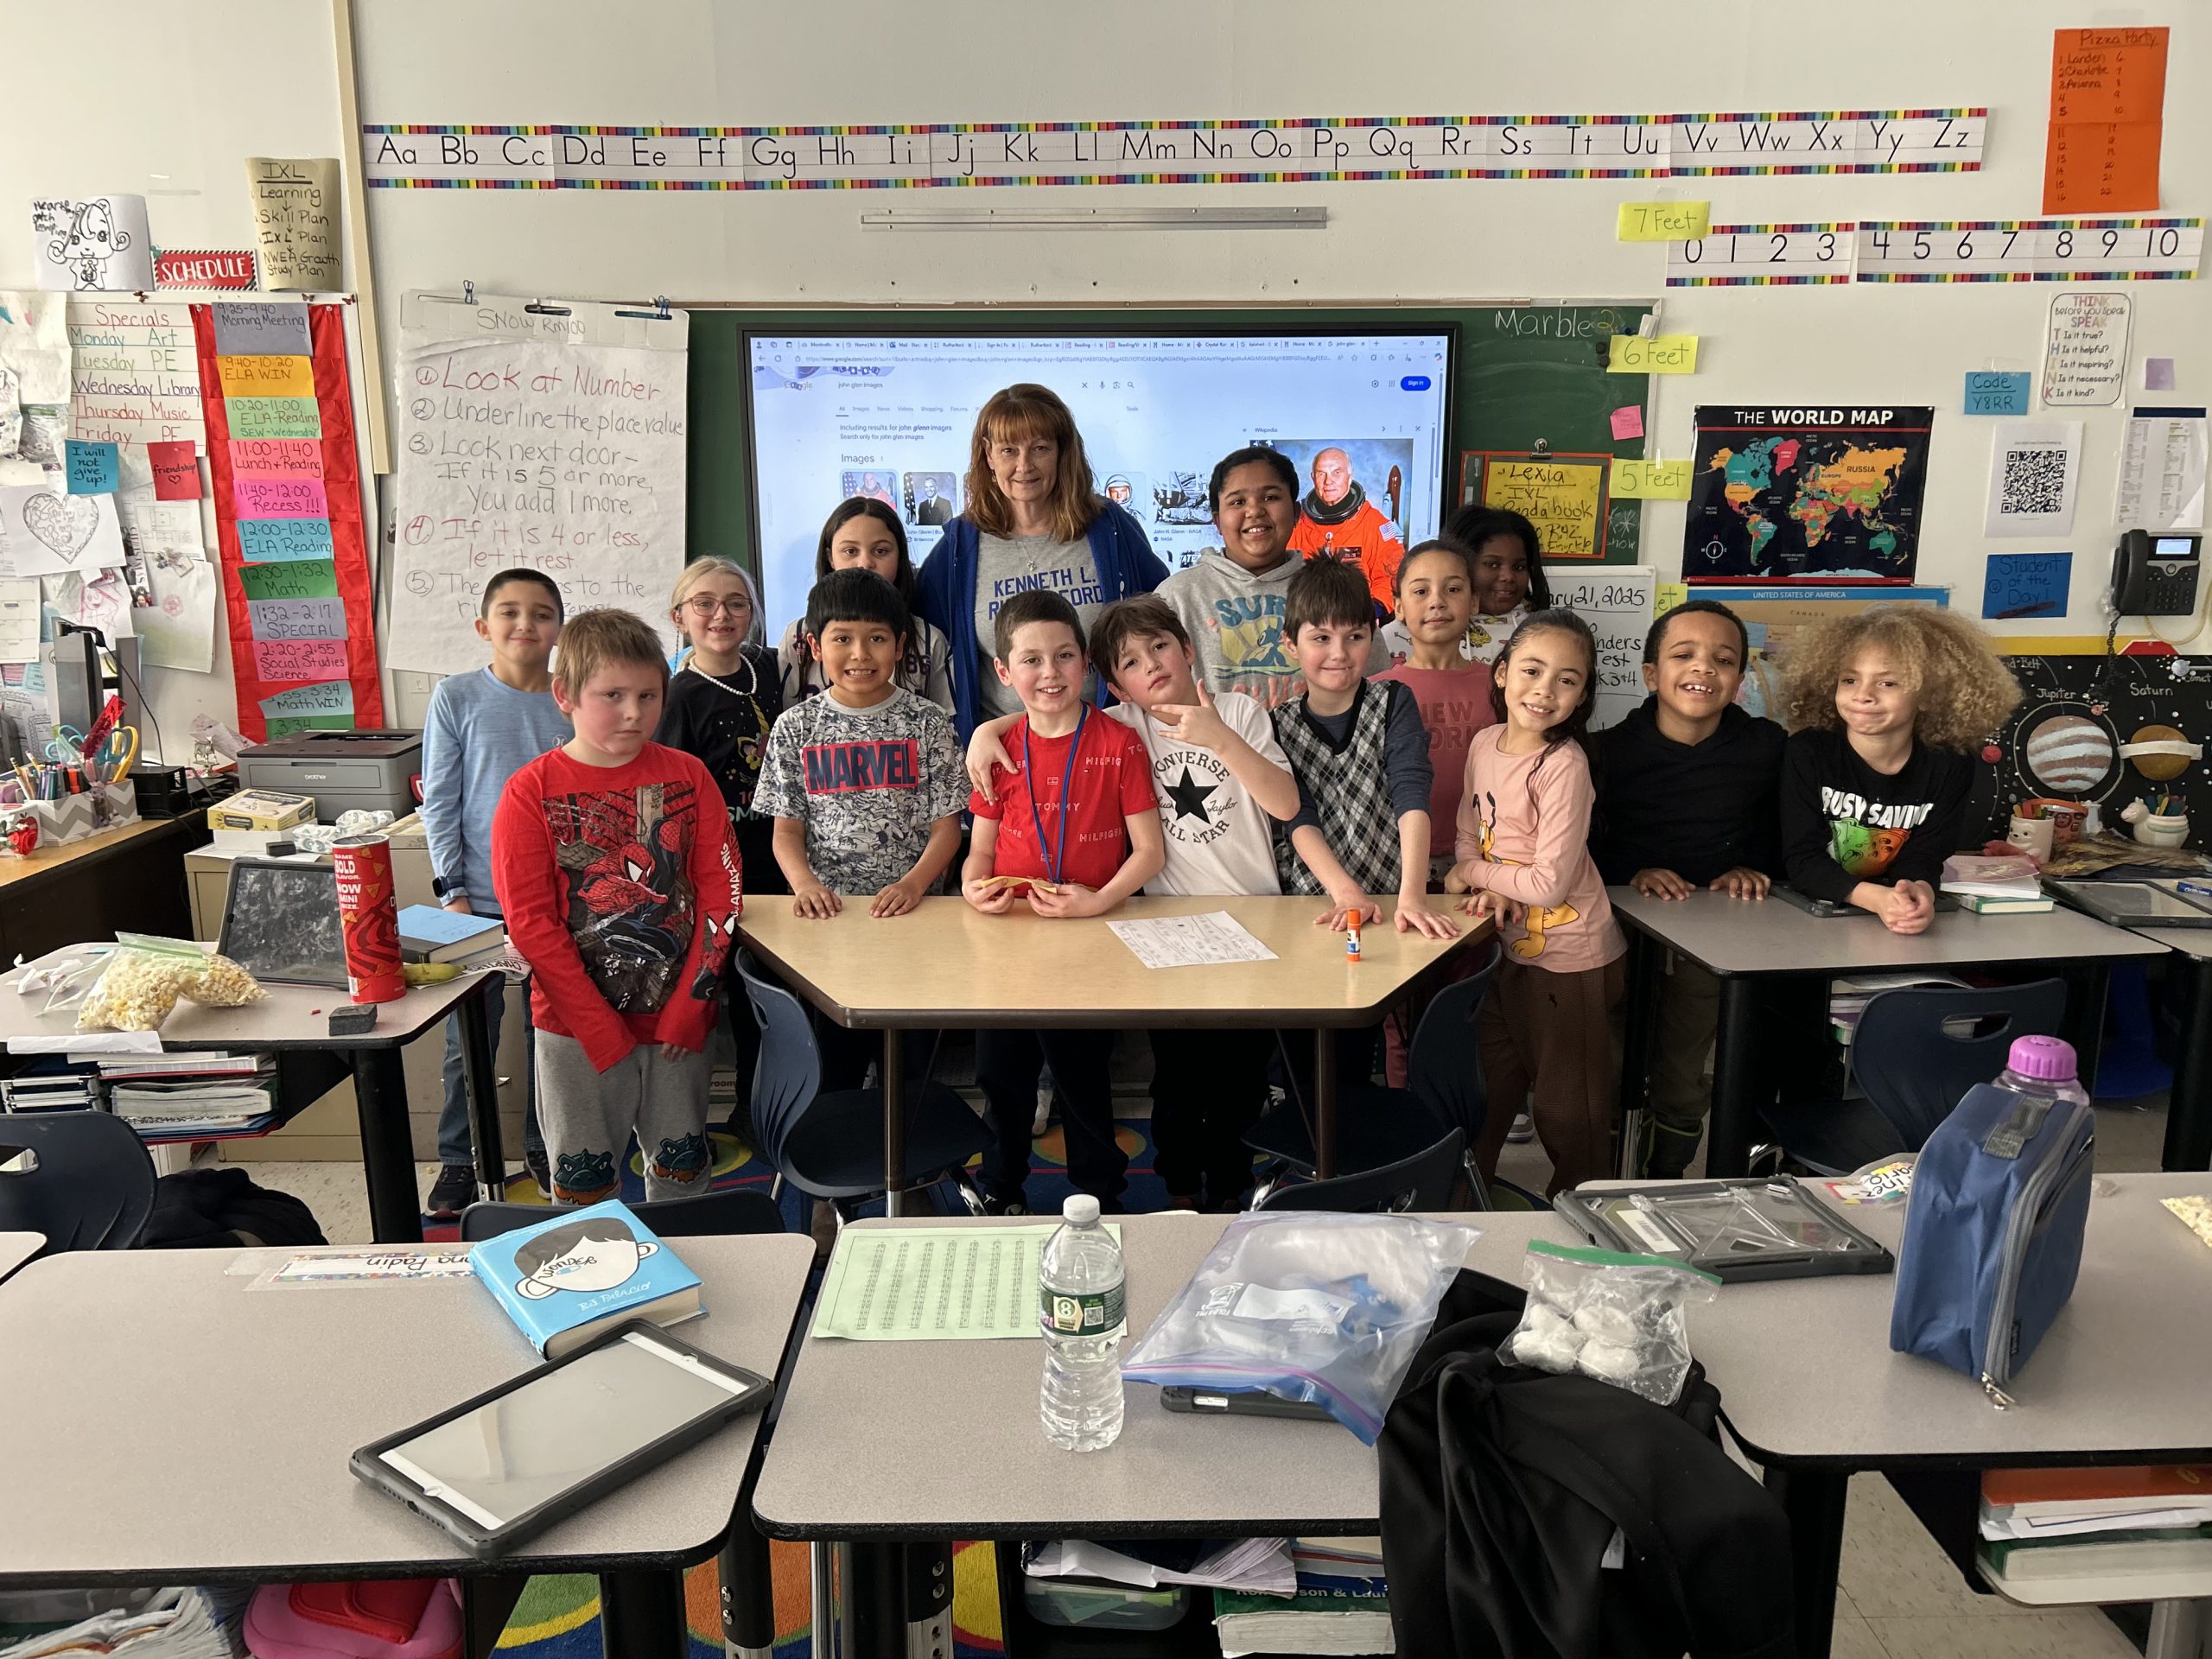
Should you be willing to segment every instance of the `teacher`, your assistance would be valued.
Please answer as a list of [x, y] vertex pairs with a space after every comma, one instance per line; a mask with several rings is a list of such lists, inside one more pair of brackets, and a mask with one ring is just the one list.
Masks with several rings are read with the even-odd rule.
[[947, 524], [943, 538], [917, 573], [918, 613], [950, 637], [954, 721], [963, 744], [981, 721], [1022, 710], [1013, 690], [1001, 683], [994, 669], [993, 623], [999, 608], [1012, 594], [1039, 588], [1059, 593], [1075, 607], [1088, 633], [1101, 610], [1119, 599], [1154, 589], [1168, 575], [1132, 513], [1096, 494], [1080, 435], [1064, 401], [1044, 385], [1022, 383], [997, 391], [976, 419], [965, 486], [967, 509]]

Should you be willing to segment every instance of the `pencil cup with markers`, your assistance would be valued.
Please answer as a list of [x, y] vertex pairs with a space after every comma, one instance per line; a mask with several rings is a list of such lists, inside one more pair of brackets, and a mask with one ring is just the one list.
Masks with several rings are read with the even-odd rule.
[[2162, 849], [2178, 849], [2187, 843], [2190, 828], [2185, 801], [2179, 795], [2162, 794], [2145, 800], [2138, 800], [2124, 809], [2120, 817], [2132, 826], [2133, 837], [2139, 844]]
[[[127, 782], [99, 785], [55, 799], [0, 802], [0, 856], [17, 855], [36, 849], [62, 845], [139, 819], [134, 786]], [[19, 832], [25, 824], [36, 825], [37, 839], [26, 847]]]

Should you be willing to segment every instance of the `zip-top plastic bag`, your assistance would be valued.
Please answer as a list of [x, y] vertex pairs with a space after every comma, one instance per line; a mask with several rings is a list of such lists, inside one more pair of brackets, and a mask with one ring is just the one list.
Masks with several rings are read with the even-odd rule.
[[259, 1000], [267, 994], [247, 971], [228, 958], [207, 952], [196, 944], [153, 936], [118, 933], [116, 950], [78, 1011], [77, 1028], [85, 1031], [157, 1031], [181, 996], [208, 1006], [235, 1007]]
[[1692, 1360], [1683, 1308], [1691, 1302], [1711, 1302], [1721, 1282], [1716, 1274], [1662, 1257], [1567, 1246], [1540, 1241], [1530, 1243], [1522, 1262], [1528, 1298], [1522, 1320], [1499, 1350], [1516, 1363], [1555, 1373], [1576, 1371], [1627, 1389], [1664, 1407], [1674, 1403], [1689, 1371]]
[[1264, 1392], [1287, 1401], [1318, 1404], [1368, 1446], [1377, 1440], [1385, 1413], [1433, 1322], [1436, 1309], [1481, 1233], [1472, 1227], [1399, 1216], [1286, 1211], [1245, 1213], [1233, 1221], [1193, 1274], [1122, 1359], [1126, 1379], [1223, 1393]]

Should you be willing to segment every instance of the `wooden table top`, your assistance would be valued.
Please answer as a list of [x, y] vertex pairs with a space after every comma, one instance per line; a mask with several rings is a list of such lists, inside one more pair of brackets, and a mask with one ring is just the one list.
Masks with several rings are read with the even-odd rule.
[[[1056, 921], [1039, 917], [1020, 904], [1003, 916], [983, 915], [959, 897], [929, 897], [906, 917], [874, 919], [861, 899], [828, 920], [796, 918], [788, 898], [761, 896], [750, 900], [740, 925], [741, 942], [804, 996], [842, 1024], [857, 1027], [1119, 1027], [1132, 1025], [1349, 1027], [1374, 1023], [1382, 1007], [1462, 945], [1489, 935], [1487, 924], [1444, 941], [1395, 931], [1388, 901], [1383, 920], [1363, 930], [1362, 959], [1347, 960], [1344, 936], [1315, 925], [1327, 902], [1313, 897], [1136, 897], [1103, 918]], [[1109, 922], [1226, 912], [1276, 955], [1276, 960], [1150, 969], [1109, 929]]]

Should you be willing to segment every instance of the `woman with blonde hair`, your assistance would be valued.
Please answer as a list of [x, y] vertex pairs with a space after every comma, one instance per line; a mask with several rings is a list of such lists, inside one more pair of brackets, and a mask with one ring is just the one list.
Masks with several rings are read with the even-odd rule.
[[1791, 641], [1783, 710], [1793, 732], [1784, 749], [1781, 809], [1784, 861], [1789, 883], [1801, 893], [1867, 910], [1899, 934], [1916, 934], [1929, 926], [1944, 858], [1958, 850], [1977, 760], [1973, 753], [2019, 702], [2021, 690], [1984, 630], [1949, 611], [1926, 605], [1885, 604], [1808, 626]]
[[963, 744], [982, 720], [1021, 709], [991, 668], [992, 623], [1001, 605], [1014, 593], [1040, 589], [1058, 592], [1075, 607], [1087, 632], [1099, 612], [1115, 601], [1154, 589], [1167, 575], [1135, 515], [1097, 494], [1080, 435], [1064, 401], [1043, 385], [1021, 382], [995, 393], [980, 411], [972, 435], [963, 512], [947, 524], [943, 538], [917, 573], [917, 613], [950, 638], [954, 720]]

